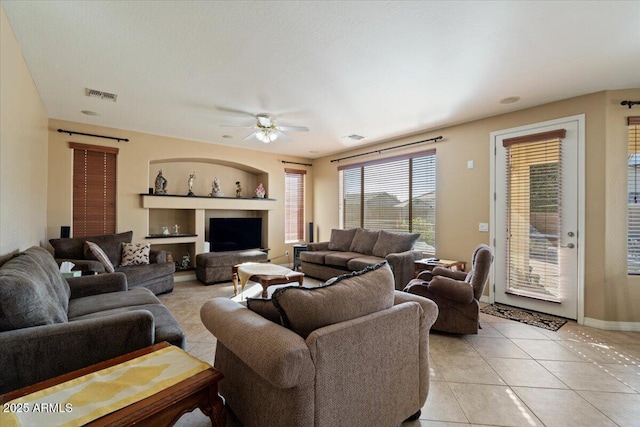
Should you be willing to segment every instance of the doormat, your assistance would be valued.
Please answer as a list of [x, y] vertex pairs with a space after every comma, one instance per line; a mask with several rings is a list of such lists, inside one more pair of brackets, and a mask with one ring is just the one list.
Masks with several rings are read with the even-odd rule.
[[556, 331], [566, 324], [567, 320], [559, 317], [522, 309], [500, 304], [493, 304], [480, 308], [480, 312], [487, 314], [516, 321], [530, 325], [536, 326], [547, 330]]

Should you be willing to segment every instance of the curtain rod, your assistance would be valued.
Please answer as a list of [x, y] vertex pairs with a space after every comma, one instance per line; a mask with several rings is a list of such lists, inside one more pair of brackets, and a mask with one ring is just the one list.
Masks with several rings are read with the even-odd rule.
[[640, 105], [640, 101], [634, 101], [626, 100], [621, 102], [621, 105], [628, 105], [629, 109], [631, 109], [633, 105]]
[[417, 144], [421, 143], [430, 142], [436, 142], [444, 137], [441, 136], [435, 137], [419, 141], [403, 144], [395, 146], [367, 152], [335, 159], [331, 160], [331, 162], [339, 162], [339, 161], [358, 157], [376, 153], [379, 154], [385, 151], [400, 148]]
[[313, 164], [304, 163], [289, 161], [282, 160], [280, 161], [284, 164], [294, 164], [298, 165], [307, 166], [311, 167], [312, 165]]
[[76, 134], [76, 135], [80, 135], [109, 139], [119, 141], [129, 142], [129, 139], [125, 138], [122, 138], [107, 136], [78, 132], [61, 129], [56, 130], [60, 133], [68, 133], [70, 136]]

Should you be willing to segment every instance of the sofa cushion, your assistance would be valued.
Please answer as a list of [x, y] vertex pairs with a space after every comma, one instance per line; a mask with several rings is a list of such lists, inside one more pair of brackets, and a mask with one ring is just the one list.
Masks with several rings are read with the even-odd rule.
[[122, 243], [121, 266], [145, 265], [149, 263], [150, 243], [141, 243], [137, 244], [131, 243]]
[[362, 270], [366, 268], [374, 265], [384, 260], [384, 258], [377, 257], [373, 256], [361, 256], [356, 258], [350, 259], [347, 265], [347, 268], [352, 271]]
[[324, 285], [316, 288], [286, 287], [274, 291], [272, 299], [281, 316], [283, 325], [305, 338], [313, 331], [319, 328], [359, 317], [391, 307], [394, 301], [394, 277], [386, 261], [363, 270], [340, 276], [331, 280]]
[[122, 266], [116, 267], [115, 271], [124, 273], [127, 278], [127, 282], [131, 288], [131, 286], [153, 279], [160, 278], [168, 275], [172, 275], [175, 271], [175, 265], [172, 263], [162, 263], [160, 264], [152, 264], [129, 266]]
[[352, 242], [355, 235], [356, 229], [349, 229], [345, 230], [341, 229], [332, 229], [331, 234], [330, 240], [328, 245], [328, 249], [334, 251], [349, 251]]
[[325, 259], [326, 255], [336, 253], [332, 251], [309, 251], [305, 252], [300, 252], [300, 261], [323, 265], [325, 263]]
[[273, 303], [272, 299], [254, 298], [247, 298], [246, 300], [247, 308], [252, 311], [273, 322], [280, 324], [281, 322], [280, 314], [277, 309]]
[[360, 229], [357, 229], [350, 247], [350, 251], [366, 255], [370, 255], [373, 253], [373, 249], [377, 241], [379, 234], [380, 230], [370, 230], [358, 228]]
[[72, 238], [50, 239], [49, 241], [54, 248], [54, 254], [55, 258], [77, 259], [90, 259], [97, 260], [92, 254], [85, 258], [84, 247], [84, 242], [88, 240], [100, 246], [102, 250], [106, 253], [114, 266], [120, 265], [121, 255], [121, 242], [129, 243], [132, 241], [133, 231], [128, 231], [122, 233], [83, 237], [77, 238]]
[[85, 254], [90, 252], [104, 267], [105, 271], [109, 273], [113, 273], [114, 269], [113, 265], [108, 257], [100, 247], [96, 244], [90, 241], [87, 241], [83, 244], [86, 245]]
[[112, 292], [77, 298], [70, 301], [69, 305], [68, 316], [69, 320], [89, 314], [123, 307], [134, 306], [149, 304], [160, 304], [160, 300], [149, 290], [145, 288], [136, 288], [128, 291]]
[[361, 254], [352, 252], [334, 252], [327, 254], [324, 258], [324, 264], [327, 265], [340, 267], [347, 268], [348, 261], [361, 256]]
[[54, 259], [47, 250], [37, 247], [32, 247], [16, 256], [4, 264], [0, 270], [0, 331], [5, 331], [42, 325], [67, 322], [67, 311], [70, 293], [69, 285], [61, 275]]
[[372, 255], [380, 257], [385, 257], [390, 254], [404, 252], [412, 249], [417, 241], [420, 237], [420, 233], [404, 233], [390, 232], [383, 230], [381, 230], [377, 241], [373, 249]]

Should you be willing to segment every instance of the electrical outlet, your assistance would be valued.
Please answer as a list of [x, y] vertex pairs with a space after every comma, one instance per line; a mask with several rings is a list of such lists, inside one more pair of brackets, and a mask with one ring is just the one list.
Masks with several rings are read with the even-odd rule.
[[287, 251], [289, 250], [285, 251], [285, 256], [289, 256], [289, 251]]

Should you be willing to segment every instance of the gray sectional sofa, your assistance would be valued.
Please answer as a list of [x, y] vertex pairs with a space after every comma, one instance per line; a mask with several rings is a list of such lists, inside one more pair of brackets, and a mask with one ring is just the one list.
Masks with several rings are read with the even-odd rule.
[[46, 249], [33, 247], [16, 255], [0, 267], [0, 367], [0, 393], [4, 393], [164, 341], [185, 348], [185, 335], [175, 318], [150, 290], [142, 287], [128, 290], [126, 276], [122, 273], [115, 273], [64, 279], [55, 260]]
[[121, 249], [122, 243], [132, 243], [133, 231], [128, 231], [122, 233], [76, 238], [69, 238], [49, 239], [54, 249], [54, 256], [59, 264], [66, 260], [72, 262], [77, 266], [73, 269], [83, 270], [83, 274], [92, 272], [99, 273], [105, 272], [105, 267], [92, 253], [86, 245], [87, 240], [97, 244], [108, 257], [116, 272], [121, 272], [125, 274], [129, 288], [142, 287], [148, 288], [156, 295], [173, 291], [174, 281], [175, 264], [166, 262], [166, 252], [151, 250], [149, 256], [149, 264], [124, 266], [121, 265]]
[[414, 276], [414, 261], [422, 258], [422, 252], [412, 249], [421, 235], [416, 233], [397, 233], [380, 230], [358, 229], [332, 229], [330, 242], [308, 243], [307, 251], [300, 254], [301, 270], [308, 276], [324, 280], [352, 271], [358, 271], [387, 259], [394, 275], [396, 290], [403, 290], [406, 285]]

